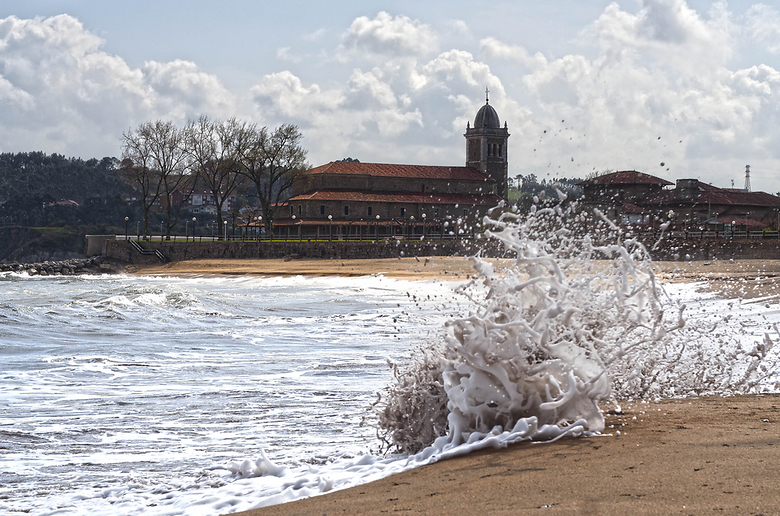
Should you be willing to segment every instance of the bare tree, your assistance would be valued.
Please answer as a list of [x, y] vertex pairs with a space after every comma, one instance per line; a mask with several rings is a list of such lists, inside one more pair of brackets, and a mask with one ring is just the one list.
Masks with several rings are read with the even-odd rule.
[[[133, 178], [133, 184], [139, 186], [143, 195], [144, 219], [144, 236], [148, 232], [148, 212], [158, 200], [166, 215], [166, 235], [169, 239], [172, 227], [176, 225], [179, 211], [188, 194], [186, 190], [192, 179], [185, 171], [185, 155], [182, 132], [170, 121], [157, 120], [139, 125], [137, 129], [123, 134], [123, 158], [127, 161], [125, 174]], [[178, 189], [184, 197], [175, 204], [173, 197]]]
[[307, 152], [301, 145], [302, 135], [296, 126], [288, 124], [281, 126], [269, 134], [266, 127], [254, 132], [251, 144], [242, 155], [242, 173], [248, 178], [253, 181], [256, 187], [265, 226], [270, 235], [272, 227], [274, 206], [287, 199], [294, 183], [307, 168], [306, 159]]
[[199, 180], [212, 195], [215, 201], [218, 228], [222, 228], [224, 204], [237, 187], [243, 182], [244, 176], [239, 173], [242, 167], [240, 157], [245, 151], [255, 131], [254, 125], [232, 118], [226, 121], [212, 120], [202, 115], [198, 120], [190, 122], [185, 129], [186, 137], [185, 147], [190, 157], [191, 165]]
[[143, 233], [144, 239], [149, 234], [148, 229], [149, 210], [159, 200], [162, 183], [162, 177], [154, 167], [149, 143], [141, 130], [143, 124], [136, 130], [130, 130], [123, 134], [122, 153], [122, 160], [118, 175], [124, 182], [136, 188], [140, 192], [143, 214]]

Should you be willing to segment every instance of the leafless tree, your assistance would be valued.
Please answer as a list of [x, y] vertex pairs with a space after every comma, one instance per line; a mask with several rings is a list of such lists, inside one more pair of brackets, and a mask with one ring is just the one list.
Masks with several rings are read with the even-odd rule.
[[303, 136], [296, 126], [288, 124], [279, 127], [271, 133], [265, 127], [254, 132], [251, 143], [242, 155], [242, 173], [255, 184], [267, 232], [272, 230], [274, 206], [287, 199], [294, 183], [307, 168], [306, 157], [307, 151], [300, 145]]
[[242, 167], [241, 156], [246, 151], [256, 126], [232, 118], [225, 121], [212, 120], [205, 116], [202, 116], [195, 121], [190, 122], [185, 129], [185, 147], [189, 156], [193, 170], [198, 176], [198, 180], [213, 197], [215, 201], [218, 228], [223, 228], [223, 214], [225, 202], [245, 178], [240, 172]]
[[[132, 179], [133, 186], [138, 186], [143, 198], [144, 220], [144, 236], [148, 231], [148, 212], [158, 200], [166, 215], [166, 236], [170, 237], [171, 228], [176, 225], [179, 209], [191, 190], [192, 178], [185, 170], [185, 159], [187, 155], [184, 150], [182, 132], [170, 121], [157, 120], [140, 124], [137, 129], [129, 131], [123, 135], [123, 175]], [[182, 199], [175, 203], [173, 197], [177, 190], [182, 193]]]
[[145, 238], [148, 234], [148, 221], [150, 208], [159, 200], [162, 183], [162, 177], [154, 167], [151, 155], [151, 148], [141, 131], [142, 124], [137, 130], [130, 130], [123, 134], [122, 153], [122, 159], [118, 175], [126, 183], [137, 189], [140, 194], [143, 213], [143, 235]]

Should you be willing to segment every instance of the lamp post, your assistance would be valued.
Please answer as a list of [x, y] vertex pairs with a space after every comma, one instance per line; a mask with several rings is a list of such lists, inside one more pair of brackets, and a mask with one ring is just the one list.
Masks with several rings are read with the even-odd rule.
[[193, 228], [193, 243], [195, 242], [196, 224], [196, 217], [193, 216], [192, 218]]
[[329, 241], [333, 242], [332, 241], [332, 215], [328, 215], [329, 225]]
[[140, 220], [138, 220], [137, 223], [137, 240], [140, 240]]
[[376, 220], [375, 235], [375, 239], [378, 240], [378, 228], [380, 219], [380, 215], [376, 215]]
[[258, 235], [258, 242], [259, 242], [261, 234], [262, 234], [262, 223], [263, 219], [262, 215], [257, 217], [258, 221], [258, 229], [257, 227]]
[[[188, 242], [188, 225], [189, 221], [187, 220], [185, 220], [185, 243]], [[194, 236], [193, 239], [194, 241]]]
[[164, 222], [162, 221], [161, 221], [160, 225], [161, 227], [161, 231], [160, 229], [161, 235], [161, 239], [160, 237], [161, 244], [164, 240], [164, 236], [163, 229]]
[[410, 218], [410, 231], [408, 237], [413, 237], [415, 232], [414, 224], [415, 218], [413, 215]]
[[422, 214], [423, 224], [423, 239], [425, 238], [426, 232], [426, 219], [427, 215], [424, 213]]
[[227, 225], [228, 221], [226, 220], [223, 221], [224, 233], [224, 239], [226, 242], [227, 238]]
[[127, 216], [124, 218], [125, 222], [125, 239], [127, 242], [128, 238], [128, 225], [129, 217]]

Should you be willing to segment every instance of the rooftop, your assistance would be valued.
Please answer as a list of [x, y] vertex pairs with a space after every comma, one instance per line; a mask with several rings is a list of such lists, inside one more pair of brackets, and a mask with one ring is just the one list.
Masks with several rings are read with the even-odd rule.
[[483, 181], [494, 183], [494, 179], [474, 168], [470, 167], [436, 166], [391, 164], [349, 162], [338, 161], [326, 164], [309, 170], [309, 174], [362, 175], [384, 177], [418, 178], [429, 179], [462, 180]]

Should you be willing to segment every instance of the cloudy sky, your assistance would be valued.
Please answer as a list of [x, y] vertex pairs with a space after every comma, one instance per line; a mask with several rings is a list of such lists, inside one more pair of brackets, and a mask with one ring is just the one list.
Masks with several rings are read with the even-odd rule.
[[634, 169], [670, 179], [697, 178], [721, 187], [744, 186], [746, 165], [750, 164], [752, 190], [780, 192], [780, 8], [750, 1], [673, 0], [565, 1], [552, 2], [451, 0], [330, 2], [291, 0], [276, 3], [247, 0], [141, 0], [120, 3], [101, 0], [5, 0], [0, 3], [0, 152], [42, 151], [86, 158], [120, 155], [121, 133], [145, 121], [168, 118], [180, 124], [203, 113], [218, 118], [236, 116], [264, 125], [297, 124], [304, 134], [311, 165], [351, 156], [362, 161], [461, 165], [465, 159], [464, 129], [484, 101], [484, 88], [490, 88], [490, 101], [509, 128], [510, 176], [534, 174], [539, 178], [584, 177], [596, 171]]

